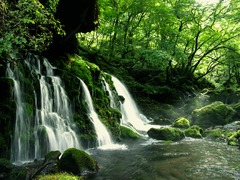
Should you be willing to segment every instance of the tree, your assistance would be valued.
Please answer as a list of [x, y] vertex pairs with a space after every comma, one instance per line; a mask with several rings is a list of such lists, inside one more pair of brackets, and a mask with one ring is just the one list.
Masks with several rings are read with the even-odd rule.
[[208, 76], [215, 71], [218, 67], [223, 66], [223, 62], [226, 62], [227, 54], [238, 51], [239, 46], [234, 46], [236, 38], [239, 38], [239, 21], [235, 18], [239, 17], [239, 13], [237, 9], [239, 2], [235, 0], [228, 4], [222, 1], [214, 5], [204, 6], [195, 2], [195, 0], [163, 0], [159, 1], [149, 0], [145, 1], [119, 0], [100, 0], [101, 16], [101, 25], [99, 30], [94, 32], [94, 36], [82, 36], [80, 37], [92, 40], [88, 42], [89, 47], [93, 47], [111, 63], [117, 64], [128, 70], [145, 68], [149, 69], [158, 69], [166, 72], [166, 82], [174, 86], [186, 83], [195, 83]]
[[1, 26], [0, 33], [0, 58], [3, 58], [9, 55], [14, 56], [19, 51], [30, 51], [41, 52], [47, 49], [52, 42], [54, 33], [64, 35], [64, 32], [61, 25], [59, 21], [55, 19], [54, 15], [58, 2], [59, 1], [50, 1], [45, 8], [38, 0], [25, 0], [11, 1], [1, 0], [0, 5]]

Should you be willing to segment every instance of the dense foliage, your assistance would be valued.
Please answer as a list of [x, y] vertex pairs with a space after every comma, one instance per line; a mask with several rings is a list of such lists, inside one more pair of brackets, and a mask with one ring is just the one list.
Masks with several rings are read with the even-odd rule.
[[[128, 0], [111, 1], [107, 0], [100, 0], [100, 19], [101, 25], [98, 30], [88, 34], [80, 34], [79, 39], [84, 47], [95, 51], [104, 56], [108, 63], [116, 66], [123, 67], [129, 72], [139, 72], [146, 78], [145, 82], [148, 84], [157, 85], [167, 84], [173, 87], [181, 87], [185, 84], [190, 85], [195, 84], [199, 82], [203, 83], [203, 79], [207, 79], [216, 85], [225, 85], [230, 83], [239, 84], [239, 60], [240, 56], [239, 43], [240, 28], [239, 19], [240, 18], [238, 9], [240, 5], [239, 1], [235, 0], [227, 1], [220, 1], [216, 4], [200, 4], [193, 0], [176, 0], [172, 1], [164, 0], [159, 1], [155, 0], [140, 1]], [[147, 72], [147, 79], [144, 72]], [[137, 80], [142, 80], [138, 76]]]
[[65, 35], [60, 23], [56, 18], [55, 20], [54, 14], [56, 11], [58, 0], [52, 1], [54, 0], [48, 1], [45, 7], [37, 0], [22, 0], [14, 1], [0, 0], [0, 22], [1, 26], [0, 33], [0, 59], [9, 56], [14, 57], [17, 52], [22, 52], [31, 51], [39, 53], [47, 49], [53, 40], [53, 34]]

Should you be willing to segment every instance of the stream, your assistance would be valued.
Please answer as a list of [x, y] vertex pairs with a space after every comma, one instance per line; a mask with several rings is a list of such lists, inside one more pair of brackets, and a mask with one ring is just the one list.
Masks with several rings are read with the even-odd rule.
[[174, 179], [199, 179], [204, 180], [208, 179], [225, 180], [231, 179], [236, 180], [240, 180], [240, 150], [236, 147], [229, 146], [225, 143], [221, 142], [214, 142], [203, 139], [199, 140], [188, 138], [178, 142], [170, 143], [162, 141], [155, 141], [151, 139], [143, 139], [130, 141], [126, 142], [128, 149], [126, 150], [112, 150], [90, 149], [89, 152], [94, 159], [98, 162], [99, 168], [99, 173], [89, 179], [95, 180], [125, 180], [129, 179], [144, 180], [154, 180], [165, 179], [169, 180]]

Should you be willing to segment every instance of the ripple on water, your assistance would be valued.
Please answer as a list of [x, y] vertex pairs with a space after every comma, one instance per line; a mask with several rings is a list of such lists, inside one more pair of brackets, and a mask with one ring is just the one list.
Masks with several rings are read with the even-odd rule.
[[97, 161], [100, 167], [99, 173], [91, 179], [105, 179], [109, 180], [128, 179], [154, 180], [165, 179], [210, 179], [224, 180], [229, 179], [233, 179], [237, 180], [240, 176], [240, 163], [239, 159], [240, 155], [240, 151], [235, 147], [231, 147], [221, 143], [215, 143], [203, 140], [186, 139], [176, 143], [169, 143], [167, 144], [162, 141], [156, 141], [149, 143], [146, 139], [141, 142], [133, 142], [128, 144], [128, 149], [123, 151], [121, 150], [104, 150], [96, 149], [92, 150], [92, 155]]

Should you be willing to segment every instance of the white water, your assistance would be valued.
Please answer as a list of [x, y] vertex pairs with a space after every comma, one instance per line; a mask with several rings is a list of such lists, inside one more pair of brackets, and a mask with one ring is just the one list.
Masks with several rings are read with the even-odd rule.
[[35, 65], [37, 66], [33, 66], [36, 73], [40, 73], [40, 77], [39, 81], [40, 87], [40, 98], [35, 100], [41, 106], [37, 108], [36, 113], [36, 117], [35, 119], [36, 123], [34, 133], [36, 141], [35, 146], [35, 156], [39, 158], [40, 157], [50, 151], [54, 150], [58, 150], [62, 152], [68, 148], [72, 147], [79, 148], [81, 147], [76, 133], [73, 127], [72, 112], [70, 103], [62, 84], [60, 77], [54, 76], [53, 70], [55, 69], [45, 58], [44, 61], [45, 74], [41, 72], [42, 67], [40, 65], [39, 59]]
[[89, 112], [89, 117], [93, 124], [98, 138], [98, 146], [109, 145], [113, 144], [113, 142], [111, 138], [110, 134], [107, 129], [104, 125], [100, 120], [94, 108], [91, 96], [87, 86], [86, 85], [81, 79], [80, 81], [85, 95], [85, 99], [87, 103]]
[[148, 124], [150, 122], [139, 110], [134, 100], [128, 90], [126, 86], [119, 80], [116, 77], [112, 76], [112, 80], [114, 83], [115, 88], [118, 94], [119, 95], [123, 96], [125, 99], [123, 103], [121, 103], [121, 108], [120, 108], [122, 115], [121, 123], [126, 126], [132, 129], [133, 127], [135, 130], [142, 131], [147, 131], [152, 127], [156, 127], [156, 126]]
[[125, 145], [121, 145], [115, 144], [114, 143], [109, 132], [106, 127], [100, 120], [94, 108], [91, 96], [89, 91], [88, 88], [84, 82], [80, 79], [81, 84], [85, 95], [85, 99], [88, 106], [89, 113], [89, 117], [94, 126], [97, 135], [97, 139], [98, 143], [97, 145], [99, 149], [126, 149], [126, 147]]
[[[68, 98], [62, 85], [61, 79], [53, 74], [53, 70], [54, 68], [45, 58], [42, 66], [39, 59], [33, 58], [30, 62], [26, 62], [30, 70], [39, 76], [39, 89], [38, 91], [34, 90], [35, 98], [35, 107], [36, 111], [32, 120], [28, 118], [24, 109], [24, 103], [22, 99], [22, 90], [19, 86], [20, 82], [10, 68], [8, 70], [8, 76], [14, 80], [14, 87], [15, 99], [17, 104], [16, 119], [16, 123], [12, 148], [12, 161], [17, 164], [21, 164], [27, 161], [31, 161], [35, 159], [43, 158], [45, 154], [49, 152], [49, 151], [58, 150], [62, 152], [68, 148], [72, 147], [79, 148], [81, 147], [76, 133], [74, 129], [74, 124], [72, 118], [71, 106]], [[39, 92], [39, 94], [35, 93]]]
[[103, 78], [104, 86], [103, 87], [106, 92], [108, 92], [108, 93], [110, 100], [110, 107], [115, 108], [117, 108], [117, 106], [114, 100], [114, 96], [112, 90], [111, 90], [109, 85], [106, 81], [104, 77]]
[[[15, 72], [11, 71], [10, 64], [8, 64], [7, 69], [7, 77], [11, 78], [13, 80], [14, 84], [14, 98], [16, 102], [16, 112], [15, 127], [11, 150], [13, 152], [11, 155], [11, 160], [14, 161], [24, 161], [28, 159], [29, 153], [27, 150], [30, 149], [30, 122], [31, 121], [27, 114], [26, 109], [25, 107], [24, 109], [23, 97], [21, 92], [20, 83], [17, 79], [18, 79], [18, 70], [19, 69], [15, 68]], [[22, 132], [25, 132], [24, 136], [23, 137]], [[29, 125], [29, 126], [26, 126], [25, 123]]]

